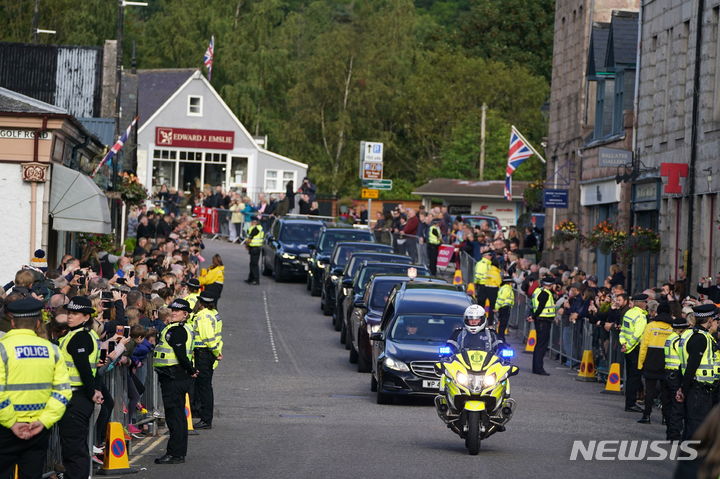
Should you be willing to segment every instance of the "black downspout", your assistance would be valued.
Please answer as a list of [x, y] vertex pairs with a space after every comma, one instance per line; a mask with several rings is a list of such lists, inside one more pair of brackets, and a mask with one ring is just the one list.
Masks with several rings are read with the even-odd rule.
[[692, 275], [693, 262], [692, 257], [693, 244], [694, 214], [695, 188], [695, 172], [696, 168], [698, 136], [699, 134], [700, 84], [702, 49], [702, 34], [703, 24], [704, 0], [698, 0], [696, 32], [695, 59], [693, 89], [693, 101], [691, 143], [691, 152], [688, 175], [688, 196], [689, 200], [688, 207], [687, 250], [687, 259], [686, 280], [688, 283], [688, 287], [693, 284]]

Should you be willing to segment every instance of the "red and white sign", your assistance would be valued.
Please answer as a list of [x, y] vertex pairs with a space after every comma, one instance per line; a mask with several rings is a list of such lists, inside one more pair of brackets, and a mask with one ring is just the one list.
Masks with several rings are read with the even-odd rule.
[[453, 256], [454, 251], [454, 247], [451, 245], [440, 245], [438, 250], [437, 265], [439, 267], [447, 267], [450, 261]]
[[660, 175], [668, 180], [667, 184], [665, 185], [664, 192], [671, 194], [682, 194], [682, 186], [680, 182], [680, 178], [687, 178], [689, 173], [689, 165], [685, 163], [661, 163], [660, 168]]
[[362, 179], [367, 180], [379, 179], [383, 179], [383, 162], [374, 162], [364, 161], [363, 164], [363, 174]]
[[225, 149], [230, 150], [234, 148], [234, 131], [208, 130], [190, 129], [167, 127], [156, 127], [156, 146], [177, 147], [203, 148], [208, 149]]

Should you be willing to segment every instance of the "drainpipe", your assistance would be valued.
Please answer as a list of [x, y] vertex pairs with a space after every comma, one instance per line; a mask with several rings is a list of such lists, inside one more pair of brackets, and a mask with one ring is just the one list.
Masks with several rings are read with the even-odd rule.
[[[37, 182], [33, 181], [31, 183], [31, 193], [30, 206], [31, 210], [30, 215], [30, 231], [29, 254], [29, 258], [33, 257], [36, 246], [37, 224]], [[39, 161], [39, 145], [40, 137], [47, 129], [48, 117], [43, 115], [41, 128], [36, 130], [33, 141], [33, 162], [38, 163]]]
[[686, 273], [687, 280], [691, 285], [693, 282], [692, 270], [693, 265], [692, 256], [693, 245], [694, 213], [694, 205], [696, 188], [695, 181], [695, 174], [698, 149], [700, 98], [700, 82], [702, 51], [702, 34], [703, 24], [704, 0], [698, 0], [697, 11], [695, 58], [693, 88], [693, 101], [691, 143], [691, 152], [688, 175], [688, 217], [687, 240], [688, 261]]

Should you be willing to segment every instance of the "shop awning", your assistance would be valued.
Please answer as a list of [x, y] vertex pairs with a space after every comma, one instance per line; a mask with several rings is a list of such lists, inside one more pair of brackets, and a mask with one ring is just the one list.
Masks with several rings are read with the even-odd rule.
[[53, 229], [60, 231], [68, 231], [103, 234], [109, 234], [111, 230], [111, 217], [107, 197], [90, 177], [78, 171], [59, 165], [52, 165], [52, 172], [50, 202], [50, 214], [53, 218]]

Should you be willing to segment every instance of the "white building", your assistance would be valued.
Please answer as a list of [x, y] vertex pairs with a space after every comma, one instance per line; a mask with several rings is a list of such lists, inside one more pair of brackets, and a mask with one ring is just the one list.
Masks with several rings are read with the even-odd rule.
[[286, 183], [292, 180], [296, 190], [307, 171], [307, 165], [264, 149], [245, 128], [200, 71], [188, 69], [170, 70], [139, 70], [138, 104], [139, 120], [137, 159], [138, 176], [149, 190], [155, 191], [164, 184], [189, 194], [201, 190], [204, 185], [214, 186], [221, 185], [226, 189], [245, 190], [253, 199], [261, 192], [284, 192]]

